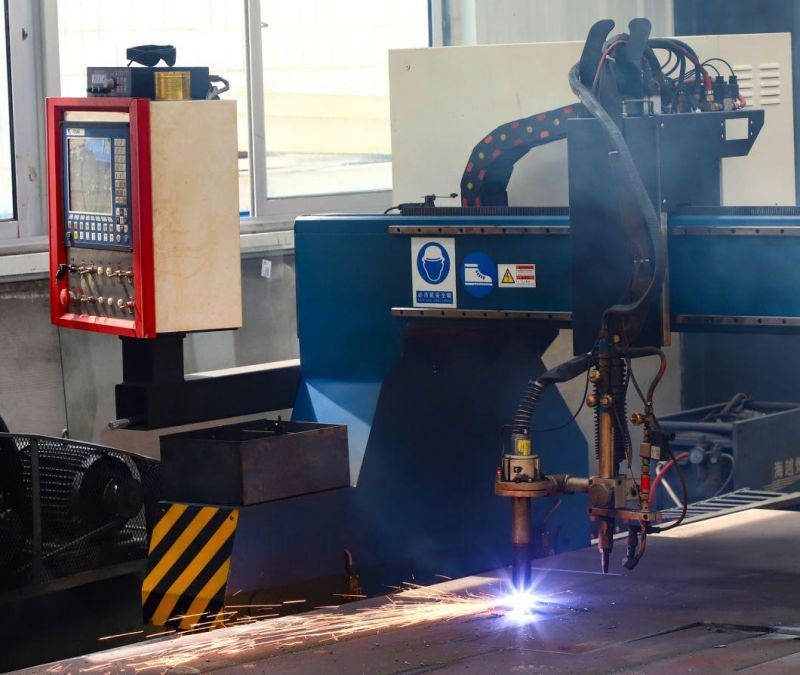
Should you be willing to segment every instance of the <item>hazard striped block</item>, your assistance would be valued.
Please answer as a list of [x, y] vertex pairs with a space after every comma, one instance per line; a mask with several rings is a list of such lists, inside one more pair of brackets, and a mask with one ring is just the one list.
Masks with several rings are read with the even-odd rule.
[[158, 626], [170, 626], [185, 629], [213, 626], [221, 622], [234, 539], [239, 513], [235, 508], [205, 506], [174, 503], [163, 505], [164, 510], [152, 533], [148, 557], [147, 572], [141, 589], [144, 620]]

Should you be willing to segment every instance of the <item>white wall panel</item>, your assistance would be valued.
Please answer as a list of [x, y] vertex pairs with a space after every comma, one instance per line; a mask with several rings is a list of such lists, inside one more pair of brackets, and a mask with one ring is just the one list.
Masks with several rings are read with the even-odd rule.
[[[503, 123], [576, 101], [566, 79], [569, 68], [578, 60], [583, 42], [572, 42], [456, 47], [392, 51], [389, 60], [390, 75], [394, 203], [416, 200], [423, 194], [458, 192], [462, 173], [474, 145], [485, 135]], [[755, 34], [751, 35], [687, 37], [702, 59], [718, 56], [728, 59], [743, 76], [743, 91], [755, 107], [765, 103], [765, 126], [749, 157], [723, 160], [723, 192], [725, 204], [795, 204], [791, 59], [790, 34]], [[509, 189], [509, 203], [517, 205], [567, 205], [566, 142], [556, 142], [533, 150], [516, 165]], [[780, 96], [769, 96], [777, 82]]]

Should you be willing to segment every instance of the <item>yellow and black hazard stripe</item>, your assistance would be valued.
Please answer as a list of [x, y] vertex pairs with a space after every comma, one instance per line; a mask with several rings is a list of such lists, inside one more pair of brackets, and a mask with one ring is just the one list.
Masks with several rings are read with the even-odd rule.
[[158, 626], [168, 625], [186, 629], [203, 625], [208, 627], [219, 622], [222, 614], [235, 533], [239, 514], [236, 508], [205, 506], [174, 503], [163, 505], [163, 513], [152, 533], [148, 558], [147, 573], [142, 586], [142, 600], [144, 620]]

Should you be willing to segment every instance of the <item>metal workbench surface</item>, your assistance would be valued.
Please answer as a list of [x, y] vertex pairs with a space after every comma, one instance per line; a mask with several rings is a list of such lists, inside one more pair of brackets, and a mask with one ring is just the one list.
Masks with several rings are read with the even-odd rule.
[[[383, 598], [348, 604], [345, 609], [329, 609], [184, 636], [152, 640], [24, 672], [157, 672], [382, 673], [418, 672], [525, 673], [570, 672], [597, 673], [762, 672], [773, 673], [800, 672], [800, 512], [750, 510], [683, 526], [670, 533], [652, 537], [645, 558], [632, 573], [618, 566], [623, 551], [615, 550], [611, 575], [599, 575], [597, 550], [586, 549], [535, 562], [539, 605], [530, 616], [515, 617], [488, 600], [502, 587], [502, 573], [451, 581], [420, 592], [431, 601], [429, 610], [423, 601], [411, 620], [392, 620], [398, 605]], [[461, 612], [455, 599], [467, 596], [476, 609]]]

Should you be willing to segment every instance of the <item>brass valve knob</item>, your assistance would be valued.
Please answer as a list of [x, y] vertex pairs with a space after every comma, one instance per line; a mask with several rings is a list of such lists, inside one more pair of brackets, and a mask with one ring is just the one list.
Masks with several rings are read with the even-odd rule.
[[132, 311], [134, 307], [134, 301], [132, 300], [126, 302], [124, 299], [121, 298], [117, 300], [117, 307], [123, 311], [130, 310]]
[[630, 420], [633, 425], [638, 426], [642, 425], [645, 421], [644, 414], [636, 412], [631, 415]]

